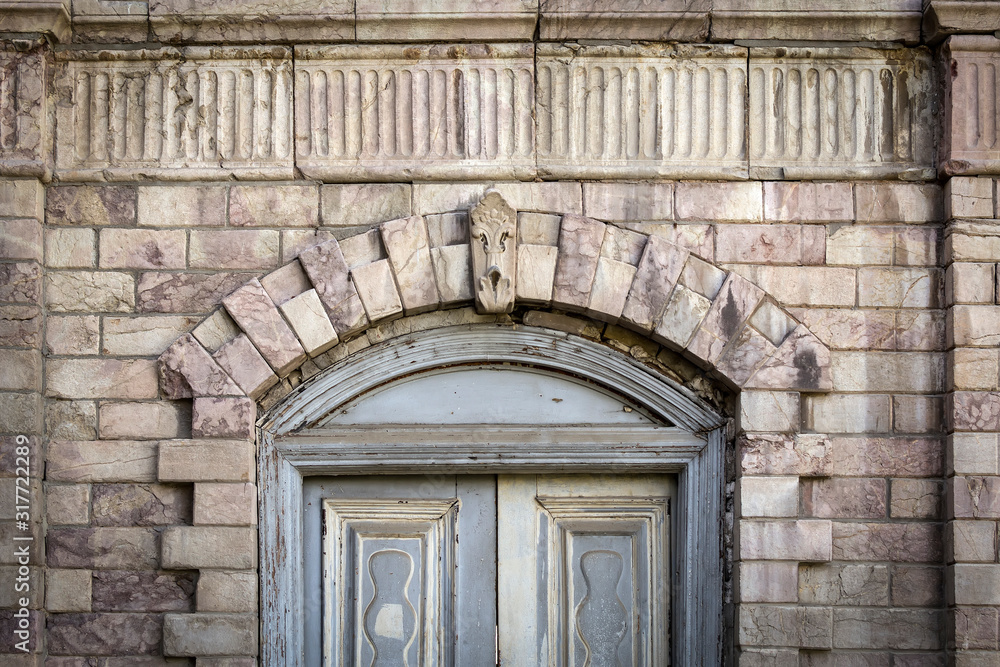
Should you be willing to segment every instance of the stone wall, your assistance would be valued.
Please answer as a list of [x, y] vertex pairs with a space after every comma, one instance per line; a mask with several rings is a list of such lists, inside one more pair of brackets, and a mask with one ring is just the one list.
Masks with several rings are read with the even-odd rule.
[[[688, 387], [733, 420], [727, 523], [727, 656], [739, 665], [986, 666], [1000, 661], [1000, 297], [998, 89], [1000, 2], [841, 3], [819, 13], [804, 3], [500, 1], [491, 3], [281, 3], [81, 0], [0, 4], [0, 548], [0, 663], [54, 667], [249, 667], [259, 656], [258, 497], [255, 423], [305, 382], [360, 350], [423, 329], [460, 325], [541, 326], [592, 339]], [[477, 314], [464, 215], [493, 187], [519, 214], [518, 283], [512, 314]], [[16, 516], [16, 458], [24, 445], [31, 449], [29, 517]], [[22, 542], [33, 582], [26, 605], [14, 593]], [[27, 654], [15, 648], [22, 606], [32, 640]]]

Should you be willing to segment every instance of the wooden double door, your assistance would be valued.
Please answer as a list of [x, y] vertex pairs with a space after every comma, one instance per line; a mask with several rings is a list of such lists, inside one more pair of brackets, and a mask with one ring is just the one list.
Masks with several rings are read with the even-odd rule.
[[620, 667], [669, 664], [670, 507], [676, 480], [670, 475], [549, 474], [545, 475], [428, 475], [325, 478], [316, 497], [321, 506], [322, 544], [323, 664], [331, 666], [518, 666]]

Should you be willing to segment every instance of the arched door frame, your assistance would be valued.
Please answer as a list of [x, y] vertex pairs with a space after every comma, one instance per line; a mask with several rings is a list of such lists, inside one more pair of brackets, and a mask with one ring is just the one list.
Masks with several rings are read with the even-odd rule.
[[[723, 456], [726, 421], [692, 393], [627, 356], [583, 338], [546, 329], [522, 326], [473, 325], [429, 330], [375, 345], [338, 362], [290, 395], [259, 422], [258, 478], [262, 489], [260, 539], [262, 587], [262, 659], [264, 665], [301, 665], [305, 643], [302, 564], [301, 559], [303, 479], [307, 475], [386, 472], [469, 472], [608, 471], [664, 471], [678, 474], [679, 490], [672, 584], [674, 660], [679, 665], [717, 665], [721, 663], [723, 614], [722, 565]], [[410, 375], [448, 366], [519, 364], [580, 377], [619, 394], [679, 428], [567, 429], [551, 438], [530, 440], [522, 427], [450, 428], [455, 445], [430, 449], [447, 434], [442, 430], [347, 428], [318, 435], [306, 434], [301, 430], [360, 394]], [[555, 445], [561, 437], [574, 438], [573, 457]], [[634, 446], [609, 447], [616, 439]]]

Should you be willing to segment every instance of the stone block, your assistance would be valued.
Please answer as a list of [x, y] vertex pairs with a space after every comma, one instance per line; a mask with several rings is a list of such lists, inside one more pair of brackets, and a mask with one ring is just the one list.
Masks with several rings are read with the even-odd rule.
[[706, 183], [682, 182], [676, 185], [676, 216], [678, 220], [702, 220], [718, 222], [763, 222], [763, 190], [761, 182], [710, 182]]
[[946, 562], [979, 563], [997, 563], [997, 523], [993, 521], [975, 520], [953, 520], [946, 523]]
[[744, 476], [738, 481], [738, 517], [797, 517], [799, 512], [799, 478], [795, 476]]
[[687, 345], [687, 349], [698, 358], [712, 364], [718, 360], [727, 344], [737, 333], [762, 300], [765, 293], [755, 285], [738, 275], [730, 274], [724, 283], [695, 335]]
[[426, 224], [421, 216], [414, 216], [382, 223], [379, 228], [382, 240], [391, 263], [405, 314], [410, 315], [435, 309], [440, 302], [430, 252], [430, 247]]
[[894, 243], [894, 232], [891, 228], [862, 225], [842, 226], [831, 233], [826, 241], [826, 264], [851, 266], [860, 265], [891, 265], [893, 261]]
[[7, 390], [23, 390], [36, 392], [41, 390], [42, 358], [39, 350], [16, 350], [0, 349], [0, 386]]
[[945, 355], [938, 353], [898, 352], [833, 352], [831, 356], [831, 366], [834, 386], [838, 391], [853, 392], [876, 392], [880, 391], [938, 393], [944, 389], [945, 371]]
[[195, 578], [194, 573], [184, 573], [145, 571], [95, 571], [93, 575], [93, 610], [113, 612], [155, 612], [192, 611], [194, 606]]
[[262, 286], [276, 306], [280, 306], [291, 299], [312, 288], [312, 286], [299, 261], [294, 260], [264, 276], [260, 280]]
[[1000, 431], [1000, 393], [994, 392], [980, 392], [956, 391], [946, 396], [945, 410], [946, 420], [950, 422], [951, 429], [957, 431]]
[[796, 267], [745, 265], [732, 265], [732, 270], [761, 288], [784, 307], [801, 306], [854, 307], [856, 299], [857, 279], [857, 270], [853, 268], [837, 267]]
[[164, 616], [163, 643], [164, 654], [170, 656], [252, 655], [256, 655], [258, 650], [258, 623], [257, 616], [253, 614], [200, 613], [193, 614], [168, 614]]
[[52, 440], [97, 440], [97, 409], [95, 401], [66, 401], [48, 400], [45, 406], [45, 414], [46, 432]]
[[186, 267], [187, 261], [186, 253], [187, 235], [183, 230], [111, 229], [102, 229], [99, 233], [99, 267], [106, 269], [182, 269]]
[[577, 311], [585, 310], [589, 302], [605, 233], [606, 225], [599, 221], [568, 213], [562, 218], [559, 240], [559, 251], [554, 279], [553, 304]]
[[319, 223], [319, 187], [315, 185], [265, 185], [258, 184], [245, 186], [235, 185], [231, 186], [229, 196], [229, 224], [238, 227], [316, 227]]
[[102, 440], [110, 440], [123, 439], [127, 440], [160, 439], [186, 437], [191, 430], [191, 410], [187, 403], [159, 402], [101, 402], [98, 411], [100, 424], [99, 435]]
[[673, 291], [665, 308], [655, 325], [653, 332], [653, 339], [676, 349], [684, 349], [711, 308], [712, 302], [694, 291], [678, 285]]
[[831, 522], [824, 520], [780, 520], [776, 521], [742, 520], [739, 525], [738, 551], [740, 560], [780, 560], [825, 562], [831, 560]]
[[118, 527], [102, 527], [98, 528], [67, 528], [49, 529], [46, 538], [46, 561], [49, 567], [59, 568], [122, 569], [149, 570], [157, 568], [159, 563], [158, 533], [152, 528]]
[[673, 219], [673, 183], [583, 183], [583, 211], [586, 216], [605, 221], [657, 221]]
[[184, 482], [253, 482], [255, 477], [254, 447], [252, 442], [240, 440], [176, 440], [161, 442], [159, 452], [157, 476], [160, 481]]
[[151, 316], [147, 317], [103, 317], [103, 337], [102, 354], [117, 356], [151, 356], [161, 354], [176, 339], [189, 331], [198, 322], [198, 318], [189, 316]]
[[342, 338], [368, 327], [368, 320], [354, 282], [350, 277], [348, 264], [337, 241], [328, 241], [308, 249], [300, 254], [299, 259], [325, 307], [336, 332]]
[[959, 475], [967, 474], [978, 475], [994, 475], [1000, 473], [1000, 465], [998, 453], [998, 435], [994, 433], [974, 433], [956, 433], [949, 435], [947, 445], [949, 470]]
[[991, 654], [996, 655], [995, 650], [1000, 642], [1000, 632], [998, 632], [998, 612], [997, 608], [972, 607], [957, 607], [952, 613], [953, 626], [948, 628], [954, 632], [951, 638], [958, 649], [992, 649]]
[[744, 561], [739, 564], [739, 588], [740, 602], [767, 602], [772, 603], [789, 602], [794, 603], [798, 602], [798, 564], [792, 562]]
[[947, 305], [962, 304], [993, 304], [995, 294], [995, 265], [986, 263], [961, 262], [949, 264], [945, 272], [945, 299]]
[[943, 301], [943, 294], [940, 271], [935, 269], [862, 268], [858, 272], [858, 304], [862, 307], [923, 308], [938, 308]]
[[107, 359], [51, 359], [47, 365], [46, 396], [60, 398], [154, 399], [158, 396], [155, 362], [142, 359], [129, 360]]
[[818, 478], [803, 480], [802, 489], [802, 507], [804, 516], [823, 518], [840, 518], [877, 519], [886, 517], [888, 500], [887, 485], [885, 479], [851, 478], [835, 478]]
[[926, 433], [939, 432], [943, 426], [943, 401], [941, 397], [933, 396], [893, 395], [893, 430], [897, 433]]
[[886, 395], [860, 394], [830, 394], [807, 396], [803, 407], [804, 427], [808, 430], [825, 433], [887, 433], [891, 430], [890, 409], [890, 397]]
[[78, 356], [95, 355], [99, 353], [100, 331], [100, 318], [95, 316], [49, 316], [47, 320], [46, 333], [46, 345], [48, 353], [52, 355], [65, 355]]
[[385, 221], [408, 217], [411, 213], [411, 184], [369, 183], [360, 184], [349, 183], [321, 185], [322, 226], [343, 227], [370, 226]]
[[889, 602], [889, 567], [882, 565], [837, 565], [825, 564], [803, 564], [798, 569], [798, 601], [804, 604], [842, 606], [887, 606]]
[[253, 483], [196, 483], [194, 495], [194, 525], [231, 525], [244, 526], [257, 525], [257, 489]]
[[960, 218], [992, 218], [994, 213], [993, 200], [993, 180], [989, 178], [963, 177], [953, 177], [946, 182], [944, 193], [945, 217], [949, 219]]
[[894, 263], [898, 266], [938, 266], [938, 244], [939, 230], [933, 227], [918, 226], [899, 229], [894, 230]]
[[748, 432], [793, 432], [799, 430], [800, 420], [800, 397], [796, 392], [742, 391], [739, 397], [739, 429]]
[[778, 435], [766, 434], [744, 434], [739, 439], [738, 451], [740, 470], [743, 475], [800, 475], [814, 476], [823, 474], [828, 465], [830, 441], [822, 436], [812, 435]]
[[994, 262], [1000, 252], [1000, 236], [997, 232], [996, 226], [992, 221], [956, 220], [949, 223], [945, 230], [944, 243], [944, 256], [954, 262]]
[[139, 226], [176, 227], [201, 227], [224, 226], [226, 222], [227, 200], [227, 186], [166, 186], [152, 185], [138, 187], [138, 210], [137, 221]]
[[223, 345], [231, 341], [241, 334], [241, 330], [224, 309], [218, 309], [191, 331], [192, 335], [212, 354], [216, 353]]
[[35, 179], [3, 179], [0, 183], [0, 217], [28, 217], [42, 220], [42, 207], [45, 200], [45, 190], [43, 185]]
[[715, 298], [721, 289], [727, 276], [726, 272], [713, 265], [694, 256], [689, 256], [684, 264], [679, 277], [679, 283], [706, 298], [710, 300]]
[[216, 527], [200, 526], [178, 527], [166, 528], [161, 536], [162, 546], [162, 565], [164, 569], [255, 569], [257, 564], [257, 532], [255, 528], [245, 527]]
[[830, 352], [821, 341], [803, 326], [799, 325], [788, 335], [777, 349], [765, 359], [758, 369], [743, 385], [747, 388], [774, 389], [794, 389], [802, 391], [830, 391], [834, 386], [831, 371]]
[[[939, 165], [944, 175], [997, 174], [999, 166], [994, 148], [990, 119], [995, 117], [991, 109], [997, 98], [995, 79], [990, 79], [990, 72], [995, 71], [998, 47], [997, 38], [992, 34], [970, 35], [952, 35], [943, 45], [941, 55], [949, 65], [950, 75], [942, 102], [945, 113], [942, 123], [941, 144], [939, 148]], [[937, 0], [927, 9], [927, 33], [939, 39], [952, 32], [993, 32], [988, 29], [998, 18], [996, 8], [989, 3], [950, 2]]]
[[[48, 655], [128, 656], [150, 656], [159, 654], [163, 636], [161, 616], [156, 614], [131, 613], [127, 614], [92, 613], [88, 614], [62, 614], [51, 616], [48, 620]], [[139, 667], [141, 658], [135, 657], [133, 664]]]
[[259, 281], [253, 280], [222, 300], [227, 310], [279, 377], [283, 377], [305, 360], [306, 355], [294, 334], [262, 287]]
[[826, 238], [825, 232], [821, 229], [799, 225], [775, 224], [729, 224], [717, 226], [715, 234], [716, 261], [722, 263], [736, 263], [787, 264], [797, 265], [806, 264], [822, 264], [827, 254], [825, 250]]
[[854, 220], [854, 201], [851, 183], [824, 183], [771, 181], [764, 183], [764, 219], [783, 222], [850, 222]]
[[0, 396], [0, 414], [5, 415], [5, 424], [7, 432], [16, 433], [25, 433], [34, 434], [41, 433], [43, 422], [43, 412], [41, 395], [36, 393], [24, 394], [2, 392]]
[[321, 229], [293, 229], [281, 231], [281, 263], [287, 263], [296, 258], [303, 252], [312, 247], [337, 238], [337, 230]]
[[944, 623], [944, 613], [935, 610], [882, 609], [846, 608], [833, 609], [833, 648], [858, 649], [936, 650], [942, 648], [941, 640]]
[[832, 527], [833, 559], [849, 561], [892, 561], [898, 563], [916, 562], [938, 564], [941, 560], [943, 553], [942, 527], [938, 524], [920, 523], [876, 523], [834, 522]]
[[791, 646], [803, 648], [829, 649], [831, 646], [832, 620], [830, 608], [768, 605], [760, 605], [740, 604], [738, 638], [742, 646]]
[[885, 222], [904, 223], [940, 222], [944, 219], [943, 200], [940, 186], [933, 184], [877, 182], [855, 184], [856, 220], [871, 223]]
[[[728, 343], [715, 365], [716, 371], [735, 385], [741, 387], [746, 386], [748, 380], [755, 375], [760, 367], [773, 357], [776, 349], [769, 340], [751, 327], [745, 325], [737, 336]], [[764, 388], [772, 388], [772, 384], [766, 384]], [[794, 385], [795, 389], [801, 388]]]
[[[443, 307], [473, 300], [472, 280], [470, 268], [472, 259], [469, 245], [446, 245], [431, 248], [430, 250], [435, 279]], [[555, 248], [551, 248], [551, 267], [548, 271], [549, 294], [551, 294], [551, 282], [555, 264]], [[539, 271], [545, 276], [545, 267], [532, 265], [525, 268], [529, 272]], [[520, 262], [521, 248], [526, 247], [518, 245], [518, 256]], [[536, 278], [532, 273], [518, 275]], [[520, 283], [517, 283], [518, 296], [520, 296]]]
[[119, 272], [107, 272], [66, 271], [47, 273], [45, 277], [45, 304], [51, 312], [132, 312], [135, 307], [135, 281], [131, 274]]
[[995, 349], [979, 348], [954, 348], [948, 355], [947, 368], [947, 387], [954, 390], [987, 391], [1000, 389], [1000, 357]]
[[137, 311], [144, 313], [207, 313], [220, 304], [223, 298], [252, 278], [253, 274], [219, 272], [209, 273], [177, 273], [148, 272], [140, 274], [137, 290]]
[[950, 517], [959, 518], [986, 518], [991, 519], [1000, 518], [1000, 477], [994, 476], [957, 476], [948, 480], [948, 501]]
[[[470, 231], [469, 216], [466, 210], [447, 213], [423, 216], [428, 230], [429, 241], [432, 248], [448, 246], [468, 246], [470, 242]], [[559, 216], [532, 213], [518, 214], [518, 243], [535, 243], [539, 241], [525, 241], [523, 233], [527, 227], [535, 228], [543, 225], [539, 221], [554, 220], [556, 239], [558, 235]], [[557, 239], [550, 242], [542, 245], [556, 245]], [[536, 221], [531, 223], [525, 221], [529, 220]]]
[[944, 313], [940, 311], [924, 311], [902, 310], [896, 312], [896, 323], [895, 327], [896, 349], [903, 350], [939, 351], [945, 349], [945, 320]]
[[191, 434], [193, 438], [212, 439], [239, 438], [254, 439], [256, 432], [255, 426], [257, 410], [253, 399], [246, 397], [229, 397], [225, 398], [209, 397], [198, 397], [194, 399], [191, 422]]
[[75, 441], [51, 441], [48, 446], [46, 466], [46, 477], [50, 481], [80, 483], [97, 482], [149, 482], [156, 480], [157, 447], [155, 442], [141, 441], [111, 441], [97, 442]]
[[622, 312], [623, 321], [631, 327], [644, 332], [650, 332], [666, 307], [670, 296], [689, 257], [688, 251], [655, 235], [649, 237], [645, 245], [637, 267], [636, 274]]
[[1000, 345], [1000, 314], [1000, 306], [979, 306], [957, 305], [949, 310], [948, 333], [949, 342], [956, 347], [995, 347]]
[[459, 0], [442, 1], [429, 6], [418, 2], [389, 3], [379, 0], [362, 0], [356, 4], [356, 28], [358, 39], [366, 41], [401, 41], [401, 34], [404, 41], [432, 40], [512, 40], [521, 41], [530, 39], [535, 30], [538, 2], [519, 0], [501, 0], [472, 8]]
[[47, 225], [113, 226], [120, 227], [132, 226], [136, 225], [137, 201], [136, 187], [117, 185], [106, 186], [94, 185], [63, 185], [48, 188], [45, 193], [45, 220]]
[[189, 267], [201, 269], [267, 269], [277, 266], [279, 259], [279, 245], [280, 235], [277, 230], [228, 229], [226, 230], [195, 230], [190, 232], [189, 251]]
[[91, 570], [61, 569], [48, 569], [45, 573], [45, 609], [50, 612], [90, 612], [92, 590], [91, 586], [92, 574]]
[[[202, 42], [215, 43], [220, 41], [259, 44], [283, 39], [295, 41], [344, 40], [354, 39], [354, 32], [351, 12], [353, 5], [343, 0], [332, 2], [300, 1], [284, 9], [260, 0], [215, 2], [209, 5], [189, 0], [156, 0], [150, 4], [149, 12], [151, 33], [160, 41]], [[284, 152], [289, 149], [289, 138], [283, 138]], [[291, 111], [286, 107], [282, 113], [286, 115]]]
[[392, 274], [392, 268], [389, 260], [379, 260], [371, 263], [356, 267], [351, 269], [351, 278], [366, 312], [368, 321], [374, 323], [381, 320], [403, 315], [403, 304]]
[[218, 612], [255, 613], [258, 609], [258, 579], [256, 571], [205, 570], [200, 573], [198, 581], [197, 600], [197, 608], [199, 612]]
[[49, 484], [46, 488], [46, 516], [49, 525], [87, 525], [90, 520], [90, 486], [86, 484], [56, 485]]
[[317, 294], [316, 289], [310, 289], [280, 305], [280, 309], [293, 329], [306, 353], [311, 357], [321, 354], [335, 345], [339, 342], [337, 335]]
[[939, 567], [932, 567], [910, 566], [891, 566], [890, 598], [892, 606], [931, 607], [940, 607], [944, 605], [944, 576], [943, 569]]
[[41, 262], [43, 258], [42, 224], [36, 219], [9, 219], [0, 221], [0, 259], [15, 260], [32, 260]]
[[41, 348], [42, 310], [36, 305], [6, 305], [0, 315], [0, 346]]
[[248, 396], [256, 400], [279, 381], [271, 368], [245, 334], [241, 334], [218, 349], [213, 357], [220, 366]]
[[589, 304], [586, 310], [587, 314], [596, 319], [613, 323], [617, 322], [621, 315], [636, 272], [636, 267], [631, 264], [601, 257], [598, 261], [590, 294]]
[[583, 211], [582, 186], [577, 182], [519, 182], [435, 183], [421, 183], [413, 186], [413, 215], [424, 215], [451, 211], [471, 209], [483, 198], [488, 190], [495, 188], [513, 209], [519, 212], [542, 212], [558, 214], [570, 213], [582, 215]]
[[859, 476], [941, 477], [943, 469], [943, 448], [939, 439], [924, 437], [832, 437], [830, 441], [828, 470], [827, 474]]
[[[17, 302], [35, 304], [41, 302], [41, 270], [38, 264], [33, 262], [0, 263], [0, 299], [9, 302]], [[64, 288], [60, 295], [66, 299], [68, 305], [73, 305], [72, 292], [72, 286], [73, 278], [62, 278], [61, 283]], [[51, 311], [59, 311], [59, 306], [51, 307]]]
[[241, 395], [242, 391], [191, 334], [183, 334], [159, 357], [158, 366], [160, 385], [167, 397], [173, 399], [203, 396]]
[[95, 526], [161, 526], [191, 523], [192, 514], [192, 493], [189, 486], [172, 484], [97, 484], [92, 487], [92, 519]]

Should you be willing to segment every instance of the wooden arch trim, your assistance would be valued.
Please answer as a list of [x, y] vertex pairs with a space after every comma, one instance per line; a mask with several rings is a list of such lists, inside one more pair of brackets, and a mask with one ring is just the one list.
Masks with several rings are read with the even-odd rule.
[[[254, 402], [284, 377], [343, 342], [338, 349], [350, 350], [352, 338], [392, 320], [431, 311], [485, 309], [477, 294], [478, 278], [472, 274], [475, 243], [471, 244], [464, 212], [398, 219], [341, 241], [331, 240], [303, 251], [296, 259], [260, 279], [253, 279], [222, 300], [226, 314], [216, 312], [192, 332], [178, 338], [159, 358], [161, 388], [169, 399], [195, 398], [193, 437], [252, 437], [256, 411]], [[505, 310], [520, 306], [582, 314], [594, 320], [619, 325], [679, 353], [736, 389], [824, 392], [832, 390], [829, 348], [755, 284], [655, 235], [647, 235], [574, 214], [515, 213], [517, 217], [516, 269], [517, 285]]]

